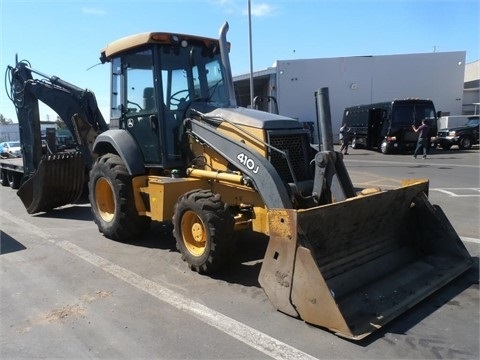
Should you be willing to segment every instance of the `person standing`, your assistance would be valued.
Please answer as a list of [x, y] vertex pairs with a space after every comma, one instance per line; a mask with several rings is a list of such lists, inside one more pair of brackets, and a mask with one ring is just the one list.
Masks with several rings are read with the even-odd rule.
[[339, 137], [341, 144], [340, 152], [343, 152], [344, 150], [344, 155], [348, 155], [349, 137], [350, 128], [348, 128], [346, 123], [344, 124], [343, 124], [339, 131]]
[[420, 133], [419, 134], [417, 142], [417, 145], [413, 155], [413, 158], [417, 158], [417, 155], [421, 148], [422, 150], [423, 148], [423, 159], [426, 159], [429, 143], [428, 136], [429, 138], [429, 127], [427, 124], [427, 119], [423, 119], [422, 121], [422, 125], [420, 125], [417, 129], [414, 124], [413, 126], [412, 124], [412, 128], [416, 133]]

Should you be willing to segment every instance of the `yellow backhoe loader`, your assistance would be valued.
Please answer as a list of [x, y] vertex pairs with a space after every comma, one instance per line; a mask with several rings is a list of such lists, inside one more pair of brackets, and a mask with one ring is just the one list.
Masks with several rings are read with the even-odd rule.
[[[82, 192], [85, 178], [95, 222], [106, 237], [117, 240], [137, 238], [148, 229], [151, 221], [172, 221], [178, 250], [190, 268], [200, 273], [210, 273], [222, 267], [232, 255], [236, 232], [245, 229], [268, 235], [269, 242], [258, 280], [272, 303], [278, 310], [351, 339], [361, 339], [402, 313], [471, 267], [471, 257], [441, 209], [428, 201], [428, 181], [408, 181], [400, 188], [387, 191], [358, 191], [353, 186], [339, 152], [310, 144], [310, 133], [297, 120], [279, 115], [236, 106], [226, 35], [229, 27], [226, 23], [220, 30], [219, 39], [159, 32], [138, 34], [112, 42], [101, 51], [101, 62], [111, 64], [111, 118], [108, 130], [90, 93], [54, 77], [45, 76], [41, 81], [32, 78], [33, 70], [24, 61], [9, 69], [14, 100], [23, 130], [24, 145], [36, 149], [38, 142], [33, 135], [38, 119], [38, 99], [57, 109], [77, 138], [79, 152], [36, 159], [33, 152], [26, 152], [29, 171], [25, 173], [19, 193], [29, 212], [47, 211], [68, 202]], [[53, 193], [62, 194], [61, 187], [76, 189], [53, 201]], [[77, 105], [65, 108], [65, 101], [57, 101], [60, 93]]]

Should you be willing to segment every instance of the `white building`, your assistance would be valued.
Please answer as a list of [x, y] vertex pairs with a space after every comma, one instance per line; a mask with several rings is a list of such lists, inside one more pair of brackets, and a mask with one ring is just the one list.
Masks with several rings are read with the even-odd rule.
[[470, 63], [466, 64], [465, 70], [463, 108], [463, 115], [476, 115], [480, 114], [480, 60]]
[[[328, 87], [333, 129], [338, 129], [341, 124], [344, 107], [407, 98], [421, 98], [433, 100], [437, 111], [447, 114], [462, 114], [466, 51], [416, 54], [309, 59], [287, 60], [277, 60], [272, 67], [262, 71], [258, 71], [253, 74], [254, 84], [254, 96], [274, 96], [277, 100], [279, 114], [296, 118], [302, 121], [316, 121], [316, 113], [314, 93], [324, 87]], [[238, 106], [250, 106], [250, 73], [234, 77], [234, 83]], [[257, 107], [262, 110], [275, 112], [271, 102], [261, 104]]]
[[18, 123], [12, 123], [14, 124], [10, 124], [0, 125], [0, 142], [9, 141], [15, 141], [19, 140], [19, 128]]

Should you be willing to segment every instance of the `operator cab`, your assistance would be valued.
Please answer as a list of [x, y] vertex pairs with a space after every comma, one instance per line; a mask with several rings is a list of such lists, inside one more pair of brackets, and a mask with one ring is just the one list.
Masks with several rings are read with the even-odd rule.
[[111, 62], [111, 124], [130, 133], [141, 150], [146, 167], [170, 168], [182, 165], [181, 150], [182, 124], [187, 115], [187, 111], [194, 103], [196, 109], [203, 111], [213, 110], [214, 108], [231, 106], [226, 79], [227, 70], [222, 64], [219, 40], [185, 35], [176, 35], [161, 33], [146, 33], [121, 39], [109, 45], [102, 53], [101, 62]]

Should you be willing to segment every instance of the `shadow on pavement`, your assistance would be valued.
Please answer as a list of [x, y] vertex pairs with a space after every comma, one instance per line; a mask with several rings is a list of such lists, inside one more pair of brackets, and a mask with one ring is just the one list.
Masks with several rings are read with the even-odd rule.
[[0, 255], [1, 255], [18, 251], [24, 250], [27, 248], [9, 235], [2, 231], [0, 231]]

